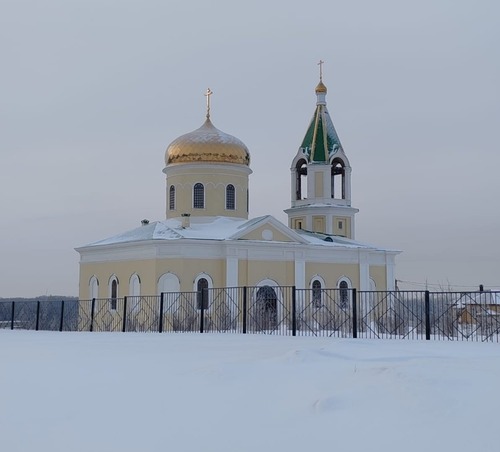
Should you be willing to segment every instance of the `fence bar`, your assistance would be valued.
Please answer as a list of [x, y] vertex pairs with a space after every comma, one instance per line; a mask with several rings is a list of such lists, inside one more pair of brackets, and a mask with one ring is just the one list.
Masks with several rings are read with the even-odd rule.
[[357, 292], [355, 288], [353, 288], [352, 291], [352, 334], [353, 338], [357, 338]]
[[11, 316], [11, 330], [15, 329], [14, 328], [14, 324], [15, 308], [15, 303], [16, 302], [12, 301]]
[[160, 296], [159, 323], [158, 329], [159, 333], [162, 333], [163, 331], [163, 320], [164, 302], [164, 292], [162, 292]]
[[36, 315], [35, 331], [38, 331], [39, 329], [39, 323], [40, 305], [40, 300], [37, 300]]
[[292, 336], [296, 336], [297, 331], [296, 312], [296, 286], [293, 286], [292, 289]]
[[243, 320], [242, 318], [243, 324], [243, 334], [246, 334], [247, 332], [247, 289], [249, 289], [245, 286], [244, 288], [243, 286]]
[[127, 296], [124, 296], [123, 311], [123, 319], [122, 328], [122, 332], [126, 332], [126, 328], [127, 312]]
[[90, 328], [90, 332], [93, 332], [94, 315], [95, 307], [95, 298], [92, 298], [91, 307], [91, 317]]
[[204, 333], [204, 320], [205, 304], [205, 300], [208, 300], [208, 289], [206, 288], [202, 288], [201, 292], [201, 296], [200, 317], [200, 333]]
[[65, 303], [63, 299], [61, 302], [60, 325], [59, 326], [59, 331], [61, 332], [63, 331], [64, 313], [64, 305]]
[[425, 293], [425, 338], [426, 340], [430, 340], [431, 336], [430, 313], [430, 294], [428, 290], [426, 290]]

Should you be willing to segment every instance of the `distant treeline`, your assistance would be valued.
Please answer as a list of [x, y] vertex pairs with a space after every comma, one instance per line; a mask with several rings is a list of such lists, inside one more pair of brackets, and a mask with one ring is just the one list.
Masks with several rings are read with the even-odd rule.
[[46, 296], [45, 295], [31, 298], [0, 298], [0, 328], [8, 328], [51, 330], [76, 331], [78, 327], [79, 310], [78, 306], [78, 298], [73, 296], [56, 296], [54, 295]]
[[74, 296], [70, 296], [48, 295], [43, 295], [39, 296], [30, 298], [21, 297], [9, 298], [0, 297], [0, 302], [9, 301], [21, 302], [25, 301], [27, 302], [38, 301], [62, 301], [60, 300], [69, 301], [77, 301], [78, 297]]

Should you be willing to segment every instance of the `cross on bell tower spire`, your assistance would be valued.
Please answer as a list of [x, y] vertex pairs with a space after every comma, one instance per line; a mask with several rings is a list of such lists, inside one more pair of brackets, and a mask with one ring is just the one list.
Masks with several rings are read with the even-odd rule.
[[322, 67], [324, 63], [323, 59], [322, 61], [321, 59], [317, 64], [319, 65], [320, 75], [320, 82], [322, 82], [322, 75], [323, 75], [322, 71]]

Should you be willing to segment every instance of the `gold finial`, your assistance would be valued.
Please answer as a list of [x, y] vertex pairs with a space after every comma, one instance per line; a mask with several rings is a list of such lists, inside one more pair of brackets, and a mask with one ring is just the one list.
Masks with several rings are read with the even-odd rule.
[[210, 96], [214, 93], [209, 89], [211, 88], [207, 88], [205, 95], [207, 99], [207, 111], [206, 118], [209, 119], [210, 117]]
[[322, 82], [322, 67], [324, 63], [324, 61], [320, 60], [318, 63], [320, 70], [320, 82]]

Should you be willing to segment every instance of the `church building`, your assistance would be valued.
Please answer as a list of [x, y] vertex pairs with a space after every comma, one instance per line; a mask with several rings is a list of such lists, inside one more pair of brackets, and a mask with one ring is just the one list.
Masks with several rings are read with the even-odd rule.
[[152, 222], [144, 221], [135, 229], [77, 248], [80, 258], [80, 299], [157, 295], [163, 292], [195, 292], [207, 288], [255, 286], [294, 286], [298, 289], [353, 288], [360, 290], [393, 290], [396, 251], [371, 246], [357, 241], [355, 233], [357, 209], [351, 206], [351, 167], [328, 112], [326, 100], [327, 89], [321, 77], [316, 89], [316, 104], [313, 116], [296, 154], [291, 154], [291, 204], [285, 211], [288, 216], [288, 226], [269, 215], [249, 219], [249, 197], [250, 153], [246, 145], [237, 138], [216, 128], [210, 116], [210, 90], [207, 91], [207, 112], [205, 121], [201, 127], [172, 141], [165, 153], [166, 199], [166, 219]]

